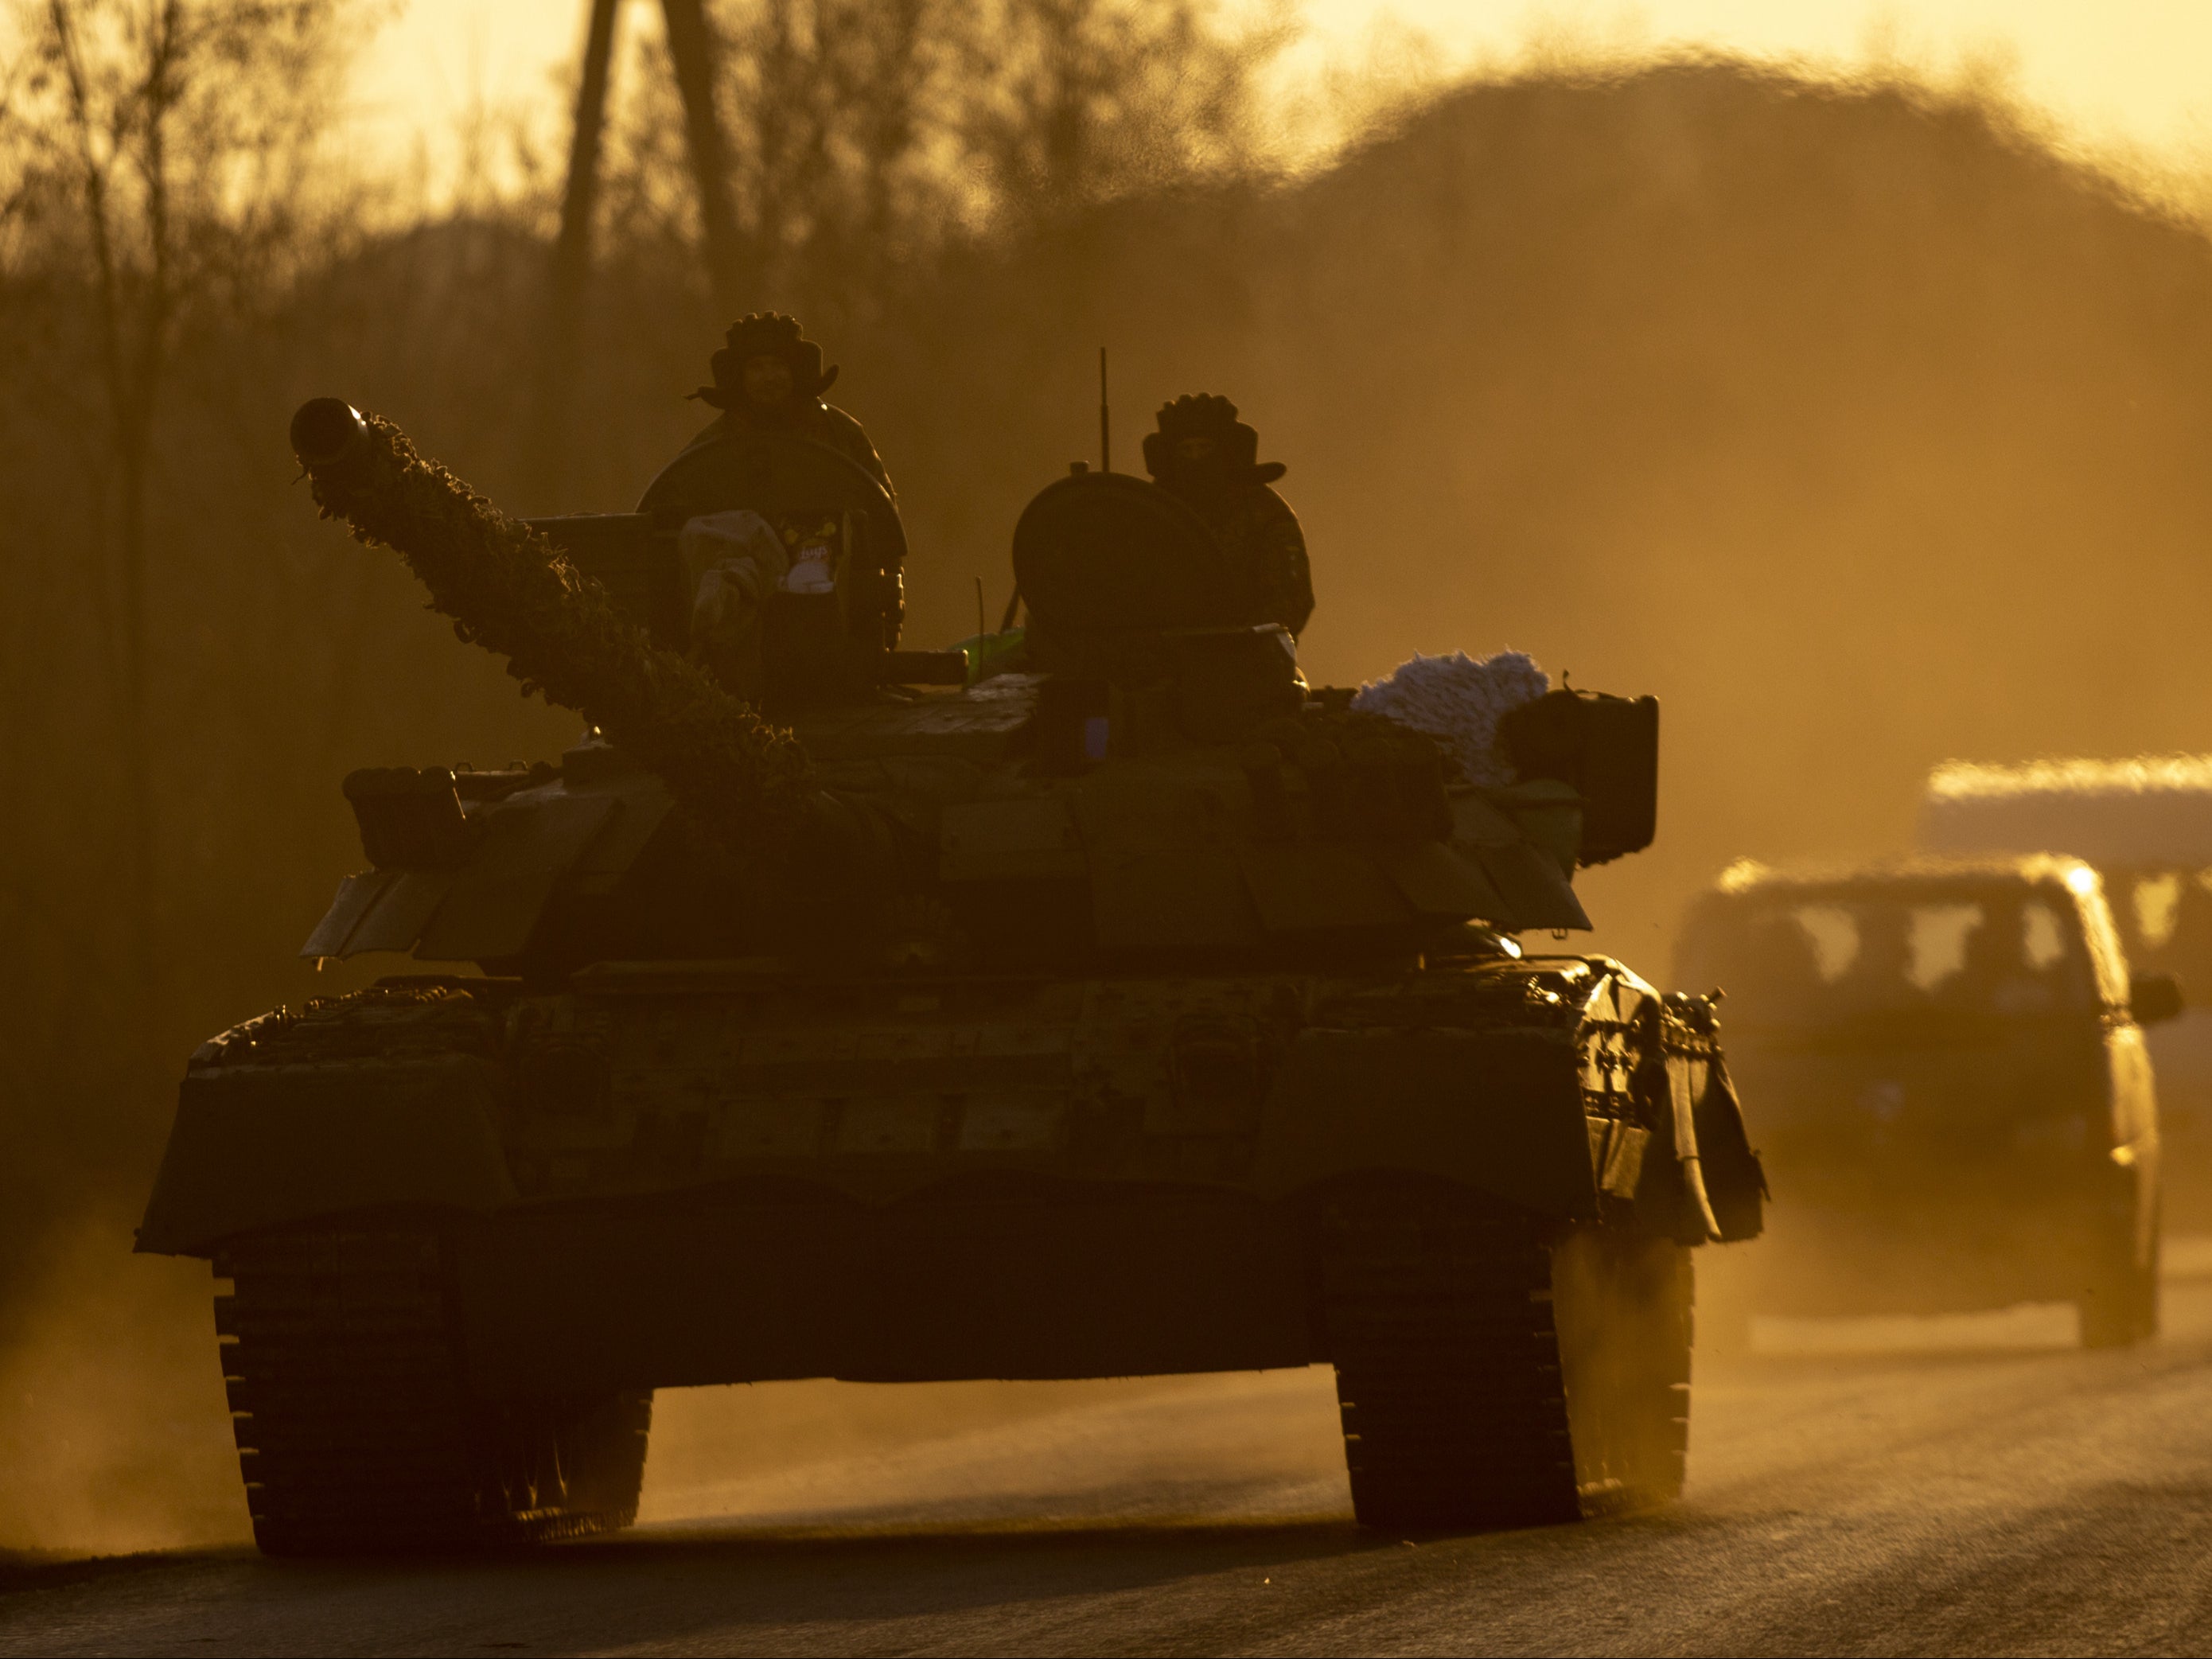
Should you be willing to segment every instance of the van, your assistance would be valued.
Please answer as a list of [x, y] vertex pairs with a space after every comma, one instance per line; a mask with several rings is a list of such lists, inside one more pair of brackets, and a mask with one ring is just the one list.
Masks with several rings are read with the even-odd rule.
[[2118, 759], [2047, 759], [2011, 765], [1949, 761], [1932, 769], [1923, 794], [1915, 841], [1920, 850], [1945, 854], [2061, 853], [2083, 860], [2100, 871], [2126, 957], [2135, 971], [2166, 974], [2177, 979], [2191, 1006], [2147, 1037], [2160, 1087], [2167, 1219], [2179, 1229], [2212, 1231], [2212, 755], [2175, 755]]
[[1762, 1152], [1775, 1200], [1766, 1239], [1740, 1264], [1738, 1315], [1932, 1314], [2056, 1301], [2076, 1304], [2084, 1346], [2121, 1346], [2154, 1335], [2158, 1324], [2160, 1141], [2154, 1079], [2141, 1027], [2177, 1012], [2178, 991], [2164, 975], [2131, 981], [2096, 870], [2076, 859], [2037, 855], [2014, 859], [1907, 859], [1845, 868], [1779, 871], [1747, 861], [1733, 866], [1692, 908], [1679, 941], [1676, 983], [1722, 989], [1729, 1066], [1763, 1134]]

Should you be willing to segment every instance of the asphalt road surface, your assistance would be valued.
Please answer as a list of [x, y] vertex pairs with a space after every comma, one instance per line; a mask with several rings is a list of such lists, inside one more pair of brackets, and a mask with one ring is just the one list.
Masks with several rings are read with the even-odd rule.
[[626, 1536], [468, 1564], [276, 1565], [238, 1547], [0, 1568], [0, 1653], [1123, 1653], [1299, 1652], [2012, 1653], [2212, 1651], [2212, 1278], [2170, 1279], [2166, 1337], [2133, 1353], [2078, 1352], [2068, 1311], [2028, 1310], [1968, 1320], [1760, 1324], [1751, 1358], [1700, 1367], [1687, 1498], [1666, 1512], [1568, 1527], [1447, 1539], [1369, 1537], [1352, 1528], [1325, 1371], [1127, 1383], [871, 1389], [800, 1385], [662, 1395], [642, 1525]]

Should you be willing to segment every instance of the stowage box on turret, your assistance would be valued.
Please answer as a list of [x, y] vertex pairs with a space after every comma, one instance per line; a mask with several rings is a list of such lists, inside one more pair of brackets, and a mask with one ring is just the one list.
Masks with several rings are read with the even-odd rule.
[[[685, 452], [629, 514], [526, 523], [504, 518], [381, 422], [325, 399], [301, 410], [292, 435], [324, 510], [402, 554], [460, 631], [592, 726], [560, 762], [504, 771], [377, 769], [345, 781], [371, 868], [346, 878], [306, 953], [411, 952], [425, 969], [246, 1022], [193, 1054], [139, 1248], [214, 1260], [222, 1357], [256, 1534], [264, 1550], [307, 1553], [552, 1538], [621, 1526], [635, 1512], [654, 1389], [773, 1379], [1060, 1378], [1334, 1364], [1358, 1516], [1389, 1528], [1529, 1523], [1672, 1496], [1683, 1480], [1691, 1336], [1688, 1246], [1757, 1233], [1763, 1188], [1703, 999], [1663, 995], [1608, 957], [1521, 955], [1514, 933], [1586, 926], [1571, 872], [1650, 839], [1656, 706], [1559, 691], [1507, 717], [1510, 782], [1468, 783], [1437, 738], [1305, 686], [1287, 633], [1228, 623], [1220, 562], [1202, 525], [1163, 490], [1112, 473], [1066, 477], [1030, 503], [1013, 540], [1029, 619], [1021, 670], [977, 676], [1010, 642], [898, 653], [903, 532], [883, 487], [848, 459], [789, 435], [734, 434]], [[833, 583], [764, 600], [757, 711], [685, 657], [687, 526], [744, 510], [823, 539]]]

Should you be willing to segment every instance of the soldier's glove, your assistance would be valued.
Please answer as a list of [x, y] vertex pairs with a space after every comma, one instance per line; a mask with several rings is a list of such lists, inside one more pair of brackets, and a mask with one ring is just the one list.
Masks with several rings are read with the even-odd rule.
[[761, 670], [760, 627], [764, 599], [783, 579], [790, 562], [781, 537], [766, 520], [750, 511], [732, 511], [693, 518], [679, 532], [678, 551], [692, 592], [688, 653], [738, 696], [757, 696]]
[[692, 518], [684, 525], [678, 537], [678, 552], [692, 595], [690, 642], [695, 657], [738, 646], [757, 629], [762, 599], [781, 581], [788, 568], [788, 556], [780, 536], [763, 517], [750, 511], [736, 510]]

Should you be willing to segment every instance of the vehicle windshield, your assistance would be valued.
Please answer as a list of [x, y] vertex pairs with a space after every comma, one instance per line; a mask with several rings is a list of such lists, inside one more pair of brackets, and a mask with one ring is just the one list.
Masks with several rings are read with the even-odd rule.
[[2082, 1010], [2094, 1005], [2086, 953], [2071, 908], [2025, 891], [1911, 891], [1844, 889], [1810, 894], [1759, 895], [1714, 905], [1694, 919], [1683, 941], [1681, 978], [1688, 985], [1726, 990], [1726, 1015], [1757, 1024], [1819, 1024], [1856, 1018], [1922, 1012], [2020, 1017]]

